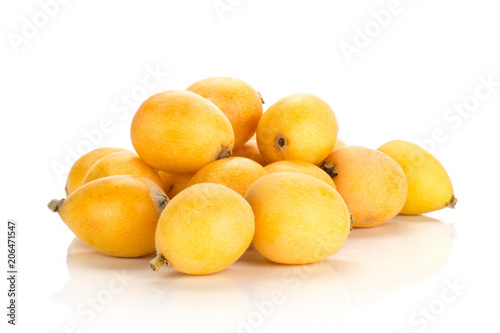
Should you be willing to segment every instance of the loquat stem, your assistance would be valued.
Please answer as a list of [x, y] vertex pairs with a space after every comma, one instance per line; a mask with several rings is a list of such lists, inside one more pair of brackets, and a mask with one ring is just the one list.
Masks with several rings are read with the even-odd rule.
[[265, 102], [260, 92], [258, 92], [258, 94], [262, 104], [265, 104]]
[[150, 268], [155, 272], [159, 271], [162, 267], [166, 266], [170, 266], [169, 262], [167, 261], [163, 255], [158, 254], [150, 263]]
[[458, 199], [453, 195], [451, 199], [446, 205], [448, 207], [454, 209], [458, 201]]
[[335, 171], [334, 173], [335, 167], [336, 166], [332, 163], [323, 162], [321, 166], [319, 167], [323, 170], [331, 177], [333, 178], [338, 175]]
[[60, 207], [61, 207], [65, 200], [64, 198], [62, 199], [54, 199], [49, 202], [47, 206], [53, 212], [57, 212]]
[[220, 160], [221, 159], [230, 157], [232, 153], [231, 149], [226, 146], [222, 145], [221, 148], [221, 149], [216, 157], [216, 160]]
[[166, 207], [169, 201], [169, 198], [165, 195], [161, 194], [159, 195], [158, 196], [158, 200], [159, 208], [162, 210]]

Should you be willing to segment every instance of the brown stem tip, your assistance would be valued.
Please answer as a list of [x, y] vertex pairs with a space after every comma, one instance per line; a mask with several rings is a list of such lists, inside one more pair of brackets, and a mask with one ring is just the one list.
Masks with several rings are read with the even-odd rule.
[[53, 212], [57, 212], [64, 202], [65, 200], [64, 198], [62, 199], [54, 199], [49, 202], [47, 206]]
[[336, 177], [339, 174], [335, 172], [335, 165], [332, 163], [323, 162], [321, 166], [319, 167], [323, 170], [332, 178]]
[[226, 146], [223, 146], [222, 144], [221, 149], [216, 157], [216, 160], [220, 160], [221, 159], [230, 157], [232, 153], [231, 149]]
[[275, 140], [275, 147], [279, 149], [277, 150], [283, 151], [288, 142], [286, 138], [281, 134], [278, 134]]
[[162, 210], [166, 207], [169, 201], [169, 198], [165, 195], [161, 194], [159, 195], [158, 196], [158, 200], [159, 208]]
[[265, 104], [265, 102], [260, 92], [257, 92], [261, 101], [262, 104]]
[[158, 254], [150, 263], [150, 268], [155, 272], [159, 271], [162, 267], [166, 266], [170, 266], [170, 264], [165, 258], [163, 255]]
[[446, 205], [448, 207], [454, 209], [458, 201], [458, 199], [453, 195], [451, 199]]

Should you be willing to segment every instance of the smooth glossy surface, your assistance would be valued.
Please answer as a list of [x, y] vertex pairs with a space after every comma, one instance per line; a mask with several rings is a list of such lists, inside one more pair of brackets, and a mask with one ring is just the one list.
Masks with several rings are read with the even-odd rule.
[[405, 310], [398, 305], [402, 297], [410, 299], [407, 304], [413, 304], [415, 309], [433, 299], [431, 294], [422, 294], [423, 287], [433, 285], [439, 297], [439, 288], [456, 278], [445, 268], [449, 261], [456, 236], [455, 226], [429, 217], [400, 217], [379, 227], [353, 230], [344, 248], [328, 259], [309, 265], [277, 265], [262, 257], [254, 249], [249, 249], [239, 261], [221, 272], [206, 276], [189, 276], [167, 268], [155, 274], [149, 270], [149, 262], [153, 256], [131, 259], [109, 257], [92, 250], [76, 238], [68, 241], [65, 268], [62, 260], [52, 262], [58, 274], [47, 288], [38, 290], [39, 296], [45, 298], [45, 306], [39, 311], [46, 313], [56, 310], [67, 315], [53, 319], [53, 328], [61, 330], [66, 323], [74, 321], [85, 331], [98, 327], [133, 328], [154, 327], [151, 318], [159, 318], [177, 331], [200, 330], [207, 332], [246, 332], [243, 328], [246, 324], [262, 328], [289, 327], [292, 332], [304, 325], [331, 327], [368, 327], [367, 323], [356, 318], [367, 315], [366, 311], [375, 306], [382, 316], [376, 320], [393, 317], [389, 313], [401, 313]]

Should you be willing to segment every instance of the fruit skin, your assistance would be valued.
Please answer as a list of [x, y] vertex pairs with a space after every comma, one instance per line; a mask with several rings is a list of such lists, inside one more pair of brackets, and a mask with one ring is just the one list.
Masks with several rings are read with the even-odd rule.
[[353, 227], [372, 227], [385, 223], [398, 214], [406, 201], [408, 189], [405, 174], [399, 165], [387, 155], [377, 150], [358, 146], [347, 146], [333, 150], [322, 164], [322, 168], [332, 176], [337, 190], [345, 201], [354, 220]]
[[259, 150], [266, 162], [270, 163], [281, 160], [302, 160], [314, 164], [320, 164], [334, 148], [337, 139], [338, 129], [337, 121], [334, 113], [330, 106], [322, 99], [311, 94], [303, 93], [296, 93], [288, 96], [276, 102], [265, 112], [260, 121], [257, 130], [257, 142]]
[[63, 200], [54, 200], [49, 203], [49, 209], [58, 212], [61, 218], [77, 237], [92, 248], [106, 255], [121, 257], [139, 257], [153, 252], [155, 248], [154, 237], [158, 220], [162, 210], [168, 199], [164, 192], [155, 183], [144, 177], [125, 175], [120, 175], [98, 179], [82, 186]]
[[379, 147], [378, 150], [386, 154], [396, 161], [402, 168], [406, 176], [408, 184], [408, 196], [405, 204], [400, 213], [404, 215], [409, 215], [422, 214], [438, 210], [447, 207], [454, 208], [457, 200], [454, 195], [453, 187], [449, 176], [440, 162], [431, 154], [423, 148], [413, 143], [402, 140], [393, 140]]
[[170, 200], [183, 190], [189, 186], [190, 181], [195, 174], [177, 174], [167, 173], [159, 170], [159, 174], [163, 182], [163, 187]]
[[235, 138], [234, 145], [235, 149], [246, 143], [255, 133], [260, 119], [263, 113], [263, 102], [258, 92], [247, 83], [239, 79], [227, 77], [214, 77], [198, 81], [189, 86], [187, 90], [209, 99], [228, 117], [233, 129]]
[[155, 272], [165, 264], [183, 273], [197, 275], [210, 274], [221, 270], [232, 264], [246, 251], [252, 240], [254, 233], [254, 216], [250, 205], [236, 192], [220, 184], [204, 183], [190, 186], [172, 199], [160, 217], [155, 237], [158, 256], [152, 262], [152, 268]]
[[201, 169], [194, 175], [189, 184], [189, 186], [200, 183], [213, 183], [225, 185], [243, 196], [244, 196], [247, 190], [254, 181], [267, 174], [266, 169], [256, 162], [248, 158], [236, 157], [231, 157], [210, 163]]
[[316, 262], [326, 258], [339, 250], [343, 245], [349, 233], [351, 224], [350, 217], [346, 204], [336, 190], [319, 179], [302, 173], [287, 171], [282, 171], [269, 174], [260, 178], [249, 188], [245, 197], [252, 207], [255, 215], [255, 233], [253, 244], [256, 250], [266, 258], [277, 263], [290, 264], [303, 264]]
[[338, 137], [334, 148], [335, 149], [347, 146], [347, 145], [344, 141], [339, 138]]
[[258, 149], [257, 143], [255, 140], [251, 140], [246, 143], [238, 148], [234, 150], [231, 156], [234, 157], [243, 157], [251, 159], [263, 166], [266, 166], [267, 164], [260, 153]]
[[147, 178], [154, 182], [163, 190], [165, 189], [162, 179], [156, 170], [147, 164], [134, 153], [126, 151], [109, 154], [97, 161], [90, 169], [85, 177], [83, 184], [85, 184], [97, 179], [117, 175], [133, 175]]
[[109, 154], [122, 151], [126, 151], [124, 149], [111, 147], [107, 147], [103, 148], [99, 148], [91, 151], [87, 153], [82, 156], [74, 163], [69, 172], [65, 189], [66, 195], [69, 195], [81, 186], [88, 171], [93, 165], [97, 161], [103, 157]]
[[283, 171], [292, 171], [307, 174], [323, 181], [334, 188], [335, 188], [334, 180], [329, 176], [326, 172], [320, 168], [312, 164], [303, 161], [293, 160], [286, 160], [282, 161], [278, 161], [270, 164], [265, 167], [265, 168], [268, 173]]
[[132, 143], [137, 153], [146, 163], [159, 170], [179, 174], [194, 173], [210, 162], [230, 156], [234, 141], [234, 135], [230, 122], [220, 109], [207, 99], [188, 91], [177, 91], [173, 90], [156, 94], [147, 99], [139, 108], [132, 121], [131, 130], [131, 137]]

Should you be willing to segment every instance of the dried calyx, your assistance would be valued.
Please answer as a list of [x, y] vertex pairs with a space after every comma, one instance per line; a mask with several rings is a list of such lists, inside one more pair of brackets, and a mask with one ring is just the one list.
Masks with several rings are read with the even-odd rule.
[[157, 196], [158, 200], [159, 208], [162, 210], [166, 207], [169, 201], [169, 199], [166, 195], [160, 194]]
[[339, 174], [335, 172], [335, 166], [333, 163], [329, 163], [325, 162], [319, 167], [323, 170], [331, 177], [333, 178], [337, 176]]
[[220, 160], [221, 159], [230, 157], [232, 153], [231, 149], [229, 147], [222, 145], [220, 150], [216, 158], [216, 160]]
[[287, 140], [282, 134], [278, 134], [275, 140], [275, 147], [279, 149], [280, 151], [284, 150], [284, 149], [287, 144]]

